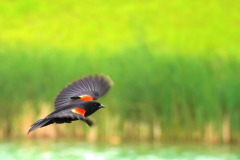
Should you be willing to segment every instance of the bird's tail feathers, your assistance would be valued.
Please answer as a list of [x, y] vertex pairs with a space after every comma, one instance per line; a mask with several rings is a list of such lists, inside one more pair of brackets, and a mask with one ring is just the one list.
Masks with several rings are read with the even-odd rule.
[[38, 120], [34, 123], [32, 125], [28, 132], [28, 134], [34, 130], [38, 128], [40, 128], [49, 124], [51, 123], [48, 123], [52, 120], [49, 119], [40, 119]]

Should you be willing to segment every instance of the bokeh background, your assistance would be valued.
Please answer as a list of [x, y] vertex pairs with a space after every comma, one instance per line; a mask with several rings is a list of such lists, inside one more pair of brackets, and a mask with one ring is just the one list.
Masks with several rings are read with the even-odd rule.
[[[175, 0], [171, 1], [157, 0], [92, 0], [88, 1], [68, 0], [43, 0], [39, 1], [23, 0], [0, 0], [0, 138], [5, 143], [21, 140], [31, 142], [43, 139], [49, 143], [56, 140], [61, 141], [75, 139], [80, 142], [96, 144], [100, 142], [122, 146], [128, 142], [136, 143], [188, 142], [214, 144], [240, 144], [240, 138], [240, 57], [239, 53], [240, 49], [240, 2], [231, 0], [211, 0], [207, 1]], [[85, 75], [103, 73], [109, 75], [114, 82], [114, 86], [108, 94], [100, 100], [107, 108], [100, 110], [92, 116], [96, 123], [94, 127], [90, 128], [83, 123], [75, 122], [71, 124], [54, 125], [39, 129], [27, 136], [27, 131], [33, 122], [53, 111], [53, 101], [60, 90], [69, 83]]]

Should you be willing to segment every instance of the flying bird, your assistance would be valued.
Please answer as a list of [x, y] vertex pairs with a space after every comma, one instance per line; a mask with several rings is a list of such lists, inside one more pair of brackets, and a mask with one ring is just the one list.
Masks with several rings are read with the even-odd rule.
[[67, 123], [71, 123], [72, 121], [81, 120], [90, 126], [93, 124], [92, 120], [86, 118], [101, 108], [106, 108], [102, 104], [96, 101], [99, 98], [105, 95], [109, 90], [112, 87], [113, 83], [109, 76], [96, 74], [94, 75], [90, 75], [79, 79], [75, 81], [63, 88], [57, 96], [54, 103], [55, 110], [47, 116], [45, 118], [37, 120], [36, 122], [32, 124], [31, 128], [29, 129], [28, 134], [34, 130], [54, 123], [58, 124]]

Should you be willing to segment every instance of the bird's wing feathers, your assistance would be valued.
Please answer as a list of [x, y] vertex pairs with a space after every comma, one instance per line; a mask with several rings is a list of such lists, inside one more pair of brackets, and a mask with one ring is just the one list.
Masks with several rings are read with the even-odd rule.
[[[55, 111], [51, 114], [45, 118], [46, 120], [51, 119], [49, 120], [53, 119], [57, 119], [59, 120], [54, 122], [56, 123], [71, 123], [72, 120], [81, 120], [88, 124], [90, 126], [92, 126], [94, 124], [93, 120], [90, 119], [85, 117], [84, 114], [85, 114], [85, 110], [80, 108], [75, 108], [73, 109], [69, 109], [58, 111], [60, 112]], [[62, 120], [64, 121], [61, 121]]]
[[57, 109], [67, 105], [68, 104], [76, 100], [80, 96], [85, 96], [86, 100], [96, 100], [100, 97], [104, 96], [106, 94], [113, 84], [112, 80], [108, 76], [95, 74], [96, 75], [90, 75], [86, 77], [84, 77], [73, 82], [60, 91], [60, 92], [56, 98], [54, 103], [55, 109]]
[[69, 109], [65, 110], [64, 110], [54, 113], [54, 112], [45, 118], [48, 119], [61, 119], [68, 118], [73, 120], [76, 119], [82, 120], [86, 118], [85, 117], [83, 114], [79, 114], [75, 113]]

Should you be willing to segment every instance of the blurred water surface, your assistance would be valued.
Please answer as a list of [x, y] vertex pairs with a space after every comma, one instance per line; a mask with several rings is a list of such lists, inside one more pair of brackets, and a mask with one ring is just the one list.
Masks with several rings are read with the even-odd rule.
[[108, 160], [112, 159], [119, 160], [125, 160], [129, 159], [134, 160], [134, 159], [139, 160], [149, 159], [153, 160], [158, 159], [171, 160], [180, 159], [189, 159], [200, 160], [204, 159], [209, 160], [221, 160], [230, 159], [235, 160], [240, 159], [240, 146], [220, 146], [216, 145], [212, 146], [208, 145], [190, 144], [152, 144], [147, 143], [129, 144], [117, 145], [105, 144], [97, 143], [99, 144], [94, 144], [75, 142], [61, 142], [37, 141], [35, 142], [2, 142], [0, 145], [0, 160], [9, 160], [22, 159], [26, 160], [30, 159], [39, 160], [49, 160], [47, 159], [55, 160], [64, 159], [73, 160], [77, 159], [82, 160]]

